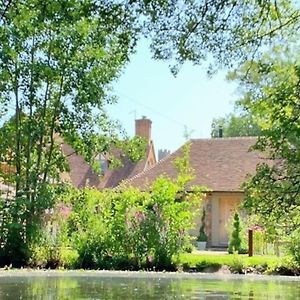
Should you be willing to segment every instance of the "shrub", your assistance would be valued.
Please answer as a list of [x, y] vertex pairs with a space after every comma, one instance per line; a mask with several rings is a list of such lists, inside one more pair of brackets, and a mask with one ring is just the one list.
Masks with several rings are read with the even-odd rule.
[[59, 250], [59, 266], [64, 268], [71, 269], [76, 268], [78, 265], [78, 261], [79, 255], [77, 251], [70, 248], [62, 248], [60, 249]]
[[83, 268], [120, 269], [131, 269], [150, 268], [164, 270], [175, 270], [173, 259], [186, 249], [191, 244], [188, 232], [193, 226], [194, 217], [198, 211], [205, 188], [199, 187], [190, 187], [192, 192], [186, 193], [186, 185], [192, 177], [192, 170], [189, 165], [187, 151], [185, 147], [183, 157], [176, 160], [176, 164], [179, 174], [178, 178], [174, 180], [163, 176], [157, 178], [150, 188], [151, 192], [143, 192], [135, 188], [122, 186], [118, 191], [108, 190], [101, 191], [89, 188], [79, 190], [72, 187], [60, 197], [58, 206], [61, 216], [57, 218], [59, 233], [52, 248], [46, 244], [44, 249], [37, 248], [35, 261], [40, 261], [44, 264], [50, 261], [56, 262], [58, 266], [69, 267], [77, 266]]
[[295, 261], [294, 257], [287, 255], [279, 260], [274, 262], [268, 266], [267, 273], [270, 274], [289, 275], [300, 275], [300, 265]]
[[230, 268], [231, 272], [236, 273], [242, 274], [245, 266], [242, 258], [238, 255], [238, 251], [234, 251], [233, 254], [232, 264], [231, 262], [230, 264]]
[[131, 269], [148, 268], [175, 270], [172, 258], [190, 246], [188, 231], [193, 225], [194, 214], [198, 211], [200, 192], [185, 194], [184, 192], [179, 200], [177, 196], [180, 191], [179, 185], [167, 178], [161, 177], [156, 180], [152, 187], [152, 192], [142, 192], [133, 188], [125, 188], [122, 192], [106, 191], [98, 191], [90, 189], [69, 191], [71, 194], [65, 200], [72, 204], [73, 208], [66, 222], [71, 247], [78, 252], [78, 267], [89, 268], [122, 269]]
[[205, 232], [205, 224], [206, 212], [204, 208], [202, 212], [202, 213], [200, 229], [199, 230], [199, 235], [197, 237], [197, 241], [200, 242], [207, 242], [208, 238]]
[[287, 240], [286, 247], [286, 248], [288, 252], [292, 257], [295, 262], [300, 266], [300, 228], [297, 228], [291, 233]]
[[195, 247], [190, 243], [188, 243], [183, 247], [183, 251], [187, 253], [192, 253]]
[[241, 253], [242, 248], [241, 246], [242, 242], [241, 237], [241, 231], [240, 218], [238, 213], [235, 213], [233, 219], [232, 231], [230, 237], [228, 251], [230, 253], [235, 253], [233, 252], [237, 251], [237, 253]]

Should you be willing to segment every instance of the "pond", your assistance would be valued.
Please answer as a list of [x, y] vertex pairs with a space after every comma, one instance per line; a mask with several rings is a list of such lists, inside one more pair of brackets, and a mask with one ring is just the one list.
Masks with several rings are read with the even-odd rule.
[[163, 273], [128, 272], [85, 271], [3, 271], [0, 274], [0, 299], [73, 299], [185, 299], [280, 299], [300, 299], [300, 278], [289, 277], [261, 276], [197, 274]]

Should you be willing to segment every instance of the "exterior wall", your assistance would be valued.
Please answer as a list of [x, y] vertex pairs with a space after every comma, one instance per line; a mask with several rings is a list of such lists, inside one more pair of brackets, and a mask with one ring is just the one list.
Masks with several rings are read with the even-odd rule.
[[195, 237], [195, 238], [199, 235], [199, 231], [201, 226], [202, 212], [202, 211], [204, 207], [206, 213], [205, 222], [205, 232], [208, 236], [207, 247], [211, 247], [212, 230], [211, 232], [212, 224], [212, 193], [207, 193], [203, 198], [202, 202], [202, 206], [199, 213], [194, 220], [195, 227], [189, 231], [189, 234]]
[[228, 246], [228, 241], [227, 226], [229, 219], [230, 221], [231, 216], [234, 211], [238, 206], [243, 198], [243, 192], [216, 192], [212, 193], [211, 204], [211, 211], [212, 209], [211, 218], [211, 242], [210, 246], [221, 247]]
[[[207, 203], [209, 200], [209, 196], [208, 194], [203, 198], [202, 207], [200, 210], [200, 213], [198, 214], [194, 220], [194, 224], [195, 224], [194, 228], [189, 230], [189, 234], [192, 236], [197, 237], [199, 233], [199, 231], [201, 224], [201, 214], [203, 206], [206, 207]], [[205, 219], [208, 220], [208, 218]]]
[[[206, 213], [205, 224], [205, 231], [208, 237], [207, 247], [227, 247], [228, 243], [228, 237], [226, 225], [230, 219], [231, 213], [240, 203], [243, 197], [243, 192], [212, 192], [208, 193], [203, 201], [203, 205], [205, 209]], [[189, 231], [191, 235], [196, 237], [198, 235], [201, 223], [201, 213], [195, 218], [195, 228]]]

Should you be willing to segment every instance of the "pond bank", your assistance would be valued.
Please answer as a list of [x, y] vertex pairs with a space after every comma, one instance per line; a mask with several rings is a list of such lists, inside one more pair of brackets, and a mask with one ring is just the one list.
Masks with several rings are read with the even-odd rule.
[[159, 272], [137, 271], [117, 271], [95, 270], [50, 270], [44, 269], [40, 270], [32, 269], [12, 269], [8, 270], [0, 269], [0, 277], [44, 277], [79, 277], [83, 276], [88, 277], [99, 277], [122, 278], [126, 277], [131, 278], [156, 278], [201, 279], [243, 280], [257, 280], [262, 281], [266, 280], [279, 281], [291, 281], [300, 282], [300, 276], [290, 276], [272, 275], [250, 274], [228, 274], [220, 273], [182, 272]]

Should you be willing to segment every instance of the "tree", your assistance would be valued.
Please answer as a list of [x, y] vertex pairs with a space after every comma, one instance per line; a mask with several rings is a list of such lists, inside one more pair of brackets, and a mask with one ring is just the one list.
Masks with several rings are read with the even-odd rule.
[[[297, 64], [297, 58], [293, 59], [291, 54], [285, 57], [280, 52], [280, 57], [272, 57], [252, 63], [252, 69], [245, 78], [243, 69], [237, 73], [242, 85], [245, 90], [244, 98], [240, 101], [241, 105], [255, 116], [259, 124], [264, 130], [264, 136], [260, 137], [254, 149], [264, 152], [267, 161], [259, 166], [256, 173], [245, 185], [246, 197], [243, 206], [260, 217], [261, 221], [273, 234], [285, 234], [289, 235], [299, 227], [300, 223], [300, 143], [299, 133], [300, 123], [300, 69]], [[249, 66], [243, 66], [245, 70]]]
[[232, 113], [224, 117], [217, 118], [213, 119], [211, 127], [212, 129], [211, 133], [211, 137], [219, 137], [219, 130], [222, 129], [223, 135], [225, 137], [251, 136], [261, 136], [261, 130], [256, 122], [254, 121], [252, 116], [248, 114], [242, 115], [236, 115]]
[[104, 108], [106, 104], [115, 102], [109, 94], [109, 83], [119, 75], [121, 69], [128, 61], [137, 37], [136, 20], [133, 10], [125, 9], [124, 5], [108, 1], [60, 1], [20, 0], [13, 3], [6, 1], [5, 9], [1, 12], [0, 29], [0, 107], [10, 119], [3, 126], [0, 133], [1, 139], [0, 154], [1, 162], [6, 162], [15, 168], [15, 174], [7, 174], [5, 179], [15, 185], [15, 201], [6, 201], [4, 211], [8, 212], [4, 219], [7, 227], [1, 236], [1, 254], [3, 261], [21, 263], [26, 259], [28, 248], [40, 226], [41, 216], [46, 208], [51, 207], [55, 198], [54, 187], [48, 182], [59, 182], [59, 172], [67, 169], [58, 141], [61, 139], [70, 144], [88, 160], [92, 161], [95, 154], [107, 150], [111, 141], [116, 141], [116, 134], [113, 130], [113, 123], [108, 119]]
[[222, 0], [209, 1], [205, 0], [198, 1], [153, 1], [145, 2], [146, 9], [150, 14], [151, 18], [150, 35], [153, 41], [151, 45], [155, 58], [171, 60], [174, 66], [173, 71], [177, 72], [180, 65], [186, 60], [198, 64], [209, 58], [213, 57], [212, 70], [216, 71], [221, 66], [225, 65], [229, 67], [236, 66], [242, 62], [254, 60], [275, 44], [285, 45], [293, 39], [297, 39], [300, 16], [299, 4], [291, 0], [270, 0], [260, 1], [244, 0], [240, 1], [230, 0], [226, 1]]

